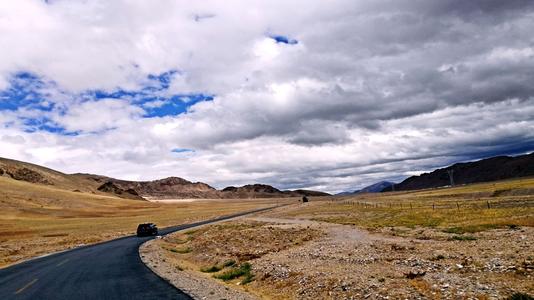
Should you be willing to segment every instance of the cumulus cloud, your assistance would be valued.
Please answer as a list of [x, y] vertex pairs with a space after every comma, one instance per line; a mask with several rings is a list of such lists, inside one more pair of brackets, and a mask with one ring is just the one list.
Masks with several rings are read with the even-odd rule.
[[0, 155], [44, 164], [69, 172], [90, 172], [132, 179], [151, 179], [173, 175], [207, 182], [219, 187], [253, 181], [268, 183], [283, 188], [314, 188], [332, 192], [354, 189], [384, 179], [395, 180], [453, 162], [501, 154], [517, 154], [534, 150], [534, 55], [532, 34], [534, 7], [533, 1], [472, 1], [450, 0], [435, 2], [407, 0], [263, 1], [115, 1], [32, 1], [0, 2], [0, 116]]
[[94, 132], [103, 130], [112, 129], [128, 124], [132, 118], [139, 117], [144, 111], [137, 107], [133, 107], [124, 101], [111, 99], [103, 99], [98, 101], [89, 101], [70, 108], [63, 114], [56, 117], [55, 122], [69, 131], [79, 131]]

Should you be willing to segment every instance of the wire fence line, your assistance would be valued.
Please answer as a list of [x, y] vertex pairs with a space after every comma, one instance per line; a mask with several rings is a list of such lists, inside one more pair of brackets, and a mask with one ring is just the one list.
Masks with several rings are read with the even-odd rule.
[[343, 205], [364, 208], [371, 208], [410, 209], [430, 209], [434, 210], [441, 209], [454, 209], [458, 210], [465, 209], [486, 209], [509, 208], [519, 208], [534, 207], [534, 199], [530, 199], [525, 199], [490, 200], [468, 200], [458, 201], [436, 202], [430, 201], [427, 203], [403, 201], [404, 202], [375, 202], [365, 201], [345, 200], [337, 201], [333, 200], [328, 203], [331, 205]]

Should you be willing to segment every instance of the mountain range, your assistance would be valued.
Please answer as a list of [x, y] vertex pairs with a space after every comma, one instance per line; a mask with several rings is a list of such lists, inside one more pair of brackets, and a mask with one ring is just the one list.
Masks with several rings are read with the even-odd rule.
[[[308, 190], [281, 190], [269, 185], [261, 184], [250, 184], [239, 187], [230, 186], [220, 190], [202, 182], [193, 182], [177, 177], [171, 177], [149, 181], [134, 181], [122, 180], [104, 176], [91, 174], [68, 174], [33, 164], [4, 158], [0, 158], [0, 176], [6, 177], [39, 185], [47, 185], [66, 190], [104, 195], [112, 195], [124, 198], [141, 200], [152, 199], [172, 199], [195, 198], [215, 199], [250, 198], [298, 197], [305, 196], [328, 196], [328, 193]], [[394, 185], [396, 191], [421, 189], [441, 187], [450, 185], [449, 173], [452, 169], [453, 180], [456, 185], [499, 180], [530, 176], [534, 176], [534, 153], [514, 157], [508, 156], [498, 156], [471, 162], [458, 163], [416, 176], [412, 176], [399, 183]], [[363, 193], [373, 193], [392, 190], [393, 183], [388, 181], [382, 181], [355, 191], [341, 193], [337, 195], [351, 195]]]
[[[521, 177], [534, 176], [534, 152], [530, 154], [517, 156], [498, 156], [471, 162], [457, 163], [444, 168], [437, 169], [429, 173], [424, 173], [417, 176], [412, 176], [399, 183], [394, 186], [396, 191], [424, 189], [447, 186], [451, 184], [449, 175], [449, 171], [452, 170], [453, 181], [455, 185], [494, 181]], [[391, 186], [384, 189], [383, 191], [391, 191]]]
[[437, 169], [431, 172], [409, 177], [400, 183], [395, 183], [387, 181], [381, 181], [358, 190], [341, 192], [335, 195], [341, 196], [354, 195], [364, 193], [372, 193], [408, 190], [414, 190], [449, 186], [451, 183], [449, 173], [452, 170], [453, 181], [455, 185], [494, 181], [508, 179], [523, 177], [534, 176], [534, 153], [516, 156], [499, 156], [483, 159], [478, 161], [458, 163], [442, 168]]
[[381, 192], [386, 189], [391, 187], [395, 183], [387, 181], [381, 181], [365, 187], [359, 190], [343, 192], [337, 194], [335, 195], [341, 196], [352, 195], [366, 193], [376, 193]]
[[0, 158], [0, 176], [42, 185], [48, 185], [58, 188], [73, 191], [107, 195], [111, 194], [123, 198], [142, 200], [149, 199], [171, 199], [194, 198], [214, 199], [237, 198], [267, 198], [313, 196], [328, 196], [329, 194], [321, 192], [305, 190], [283, 191], [269, 185], [259, 184], [251, 184], [240, 187], [229, 187], [219, 190], [205, 183], [199, 182], [193, 182], [177, 177], [170, 177], [162, 179], [149, 181], [127, 181], [99, 175], [78, 173], [74, 174], [67, 174], [51, 169], [33, 164], [4, 158]]

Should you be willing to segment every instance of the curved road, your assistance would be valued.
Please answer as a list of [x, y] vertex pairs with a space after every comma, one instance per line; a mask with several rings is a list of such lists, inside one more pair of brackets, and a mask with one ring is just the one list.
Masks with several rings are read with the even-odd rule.
[[[126, 299], [191, 299], [188, 295], [177, 289], [153, 273], [149, 268], [144, 265], [139, 256], [138, 249], [141, 244], [154, 237], [144, 237], [129, 236], [94, 245], [86, 246], [27, 261], [4, 269], [0, 269], [0, 299]], [[163, 235], [176, 231], [270, 209], [266, 208], [257, 210], [240, 213], [200, 222], [161, 229], [159, 234]]]

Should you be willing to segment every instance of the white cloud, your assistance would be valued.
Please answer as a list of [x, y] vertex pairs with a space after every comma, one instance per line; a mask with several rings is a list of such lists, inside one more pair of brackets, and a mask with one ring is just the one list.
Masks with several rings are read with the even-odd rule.
[[133, 119], [139, 118], [144, 112], [141, 108], [131, 105], [128, 101], [112, 99], [101, 99], [97, 101], [89, 101], [70, 105], [65, 113], [57, 114], [53, 116], [52, 120], [65, 129], [70, 132], [75, 132], [79, 131], [88, 132], [94, 132], [117, 128], [122, 126], [126, 126], [132, 123]]
[[534, 48], [530, 47], [517, 49], [513, 48], [499, 48], [492, 50], [489, 56], [489, 60], [494, 60], [505, 59], [515, 61], [520, 61], [526, 59], [534, 59]]
[[[150, 179], [173, 175], [206, 182], [219, 186], [259, 181], [285, 187], [317, 188], [332, 191], [357, 188], [381, 179], [399, 179], [415, 170], [427, 170], [456, 160], [500, 153], [519, 153], [532, 145], [534, 105], [532, 35], [532, 4], [519, 1], [491, 5], [484, 1], [464, 1], [449, 0], [432, 3], [405, 1], [201, 1], [51, 1], [28, 1], [0, 2], [0, 91], [7, 89], [16, 72], [30, 72], [42, 78], [46, 84], [37, 88], [49, 95], [40, 104], [47, 109], [3, 110], [0, 97], [0, 155], [41, 163], [70, 172], [91, 172], [132, 179]], [[92, 90], [135, 90], [155, 84], [146, 77], [176, 70], [171, 77], [168, 89], [153, 92], [155, 100], [140, 105], [126, 96], [119, 99], [93, 99], [83, 93]], [[146, 119], [144, 109], [161, 108], [166, 102], [159, 98], [175, 94], [186, 95], [195, 93], [214, 95], [214, 99], [191, 106], [185, 114]], [[25, 119], [46, 118], [69, 132], [80, 132], [76, 137], [42, 131], [29, 132]], [[296, 44], [278, 43], [269, 36], [275, 34], [298, 40]], [[195, 149], [186, 155], [170, 152], [176, 148]]]

